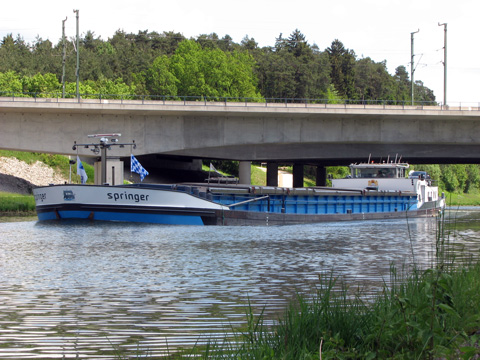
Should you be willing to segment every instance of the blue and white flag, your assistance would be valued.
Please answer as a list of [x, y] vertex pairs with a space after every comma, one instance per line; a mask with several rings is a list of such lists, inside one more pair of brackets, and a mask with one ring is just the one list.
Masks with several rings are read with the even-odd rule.
[[84, 184], [87, 182], [88, 177], [81, 161], [80, 160], [79, 156], [77, 154], [77, 175], [80, 175], [81, 183]]
[[143, 181], [144, 177], [150, 174], [149, 173], [144, 167], [143, 169], [143, 167], [135, 157], [131, 153], [131, 172], [139, 173], [141, 181]]

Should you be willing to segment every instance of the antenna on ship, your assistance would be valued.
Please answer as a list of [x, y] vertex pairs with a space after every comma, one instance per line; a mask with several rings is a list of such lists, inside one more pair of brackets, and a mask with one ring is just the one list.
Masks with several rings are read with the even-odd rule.
[[131, 143], [118, 143], [118, 138], [122, 135], [119, 133], [112, 133], [110, 134], [96, 134], [88, 135], [89, 138], [100, 138], [100, 143], [78, 144], [75, 140], [72, 149], [76, 150], [78, 146], [82, 146], [87, 149], [91, 147], [91, 151], [98, 155], [101, 151], [101, 183], [106, 185], [107, 167], [107, 150], [111, 149], [111, 146], [120, 146], [122, 149], [125, 145], [129, 145], [136, 149], [136, 144], [134, 139]]

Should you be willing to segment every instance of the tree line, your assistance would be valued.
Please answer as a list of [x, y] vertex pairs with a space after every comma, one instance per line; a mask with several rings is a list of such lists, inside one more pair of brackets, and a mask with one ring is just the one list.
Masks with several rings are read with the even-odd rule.
[[[228, 34], [221, 38], [216, 33], [200, 35], [195, 39], [188, 39], [176, 32], [158, 32], [139, 31], [136, 35], [119, 30], [110, 38], [105, 40], [88, 30], [80, 39], [79, 45], [81, 93], [116, 91], [120, 94], [163, 96], [197, 96], [295, 99], [362, 100], [385, 100], [393, 102], [411, 102], [411, 85], [405, 65], [397, 67], [393, 76], [387, 72], [386, 61], [376, 62], [369, 57], [357, 57], [354, 50], [346, 48], [340, 40], [336, 39], [323, 51], [316, 45], [309, 44], [304, 34], [297, 29], [286, 38], [280, 33], [273, 46], [259, 47], [254, 38], [245, 37], [240, 43], [235, 43]], [[61, 91], [63, 52], [65, 44], [65, 77], [67, 94], [75, 93], [71, 88], [76, 81], [76, 50], [73, 42], [60, 40], [55, 44], [38, 36], [32, 45], [24, 41], [20, 35], [7, 34], [0, 43], [0, 73], [16, 80], [14, 86], [3, 80], [0, 84], [0, 91], [28, 92]], [[417, 79], [414, 85], [415, 102], [435, 102], [434, 92]], [[40, 75], [50, 77], [41, 80]]]
[[[323, 99], [331, 102], [348, 100], [355, 101], [373, 101], [380, 100], [408, 104], [411, 100], [411, 83], [405, 66], [397, 67], [393, 76], [387, 72], [386, 61], [376, 62], [369, 57], [358, 57], [352, 49], [347, 48], [336, 38], [327, 49], [321, 50], [314, 44], [309, 44], [304, 34], [296, 29], [287, 38], [280, 34], [272, 46], [259, 47], [254, 38], [245, 37], [240, 43], [235, 43], [228, 34], [221, 38], [216, 33], [199, 35], [196, 39], [188, 39], [179, 33], [139, 31], [136, 35], [119, 30], [106, 41], [89, 30], [81, 37], [79, 46], [80, 68], [80, 92], [83, 97], [114, 94], [123, 97], [136, 96], [190, 96], [216, 98], [286, 99]], [[32, 44], [25, 42], [21, 36], [9, 34], [0, 41], [0, 94], [11, 93], [40, 96], [51, 96], [62, 92], [63, 42], [60, 38], [56, 44], [38, 37]], [[480, 187], [479, 167], [475, 165], [431, 165], [417, 168], [429, 171], [433, 178], [440, 180], [440, 185], [444, 190], [467, 192]], [[68, 98], [76, 95], [76, 50], [72, 41], [66, 41], [65, 46], [65, 93]], [[417, 79], [414, 84], [415, 102], [435, 102], [434, 92]]]

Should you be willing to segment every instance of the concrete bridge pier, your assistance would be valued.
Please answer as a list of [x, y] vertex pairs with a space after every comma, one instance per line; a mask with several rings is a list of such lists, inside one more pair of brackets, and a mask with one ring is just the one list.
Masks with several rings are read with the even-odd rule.
[[327, 184], [326, 182], [327, 178], [327, 174], [326, 167], [323, 165], [317, 165], [316, 170], [316, 186], [326, 186]]
[[304, 165], [302, 164], [293, 164], [293, 187], [295, 188], [304, 186]]
[[272, 162], [268, 162], [267, 164], [266, 183], [267, 186], [278, 187], [278, 163]]
[[249, 161], [240, 161], [239, 164], [239, 183], [242, 184], [250, 185], [251, 183], [251, 162]]

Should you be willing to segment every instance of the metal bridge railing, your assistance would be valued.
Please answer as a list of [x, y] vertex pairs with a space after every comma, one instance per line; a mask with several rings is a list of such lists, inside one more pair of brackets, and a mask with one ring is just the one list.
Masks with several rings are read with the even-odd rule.
[[64, 99], [61, 93], [31, 93], [9, 92], [0, 92], [0, 102], [24, 102], [47, 103], [82, 103], [147, 105], [212, 106], [237, 107], [308, 108], [349, 109], [383, 109], [438, 110], [463, 110], [480, 111], [480, 102], [457, 102], [446, 105], [437, 102], [427, 101], [415, 101], [412, 105], [411, 101], [397, 100], [362, 100], [340, 99], [310, 99], [288, 98], [253, 98], [241, 97], [237, 98], [227, 97], [183, 96], [139, 95], [104, 94], [81, 94], [79, 99], [73, 94], [67, 94]]

